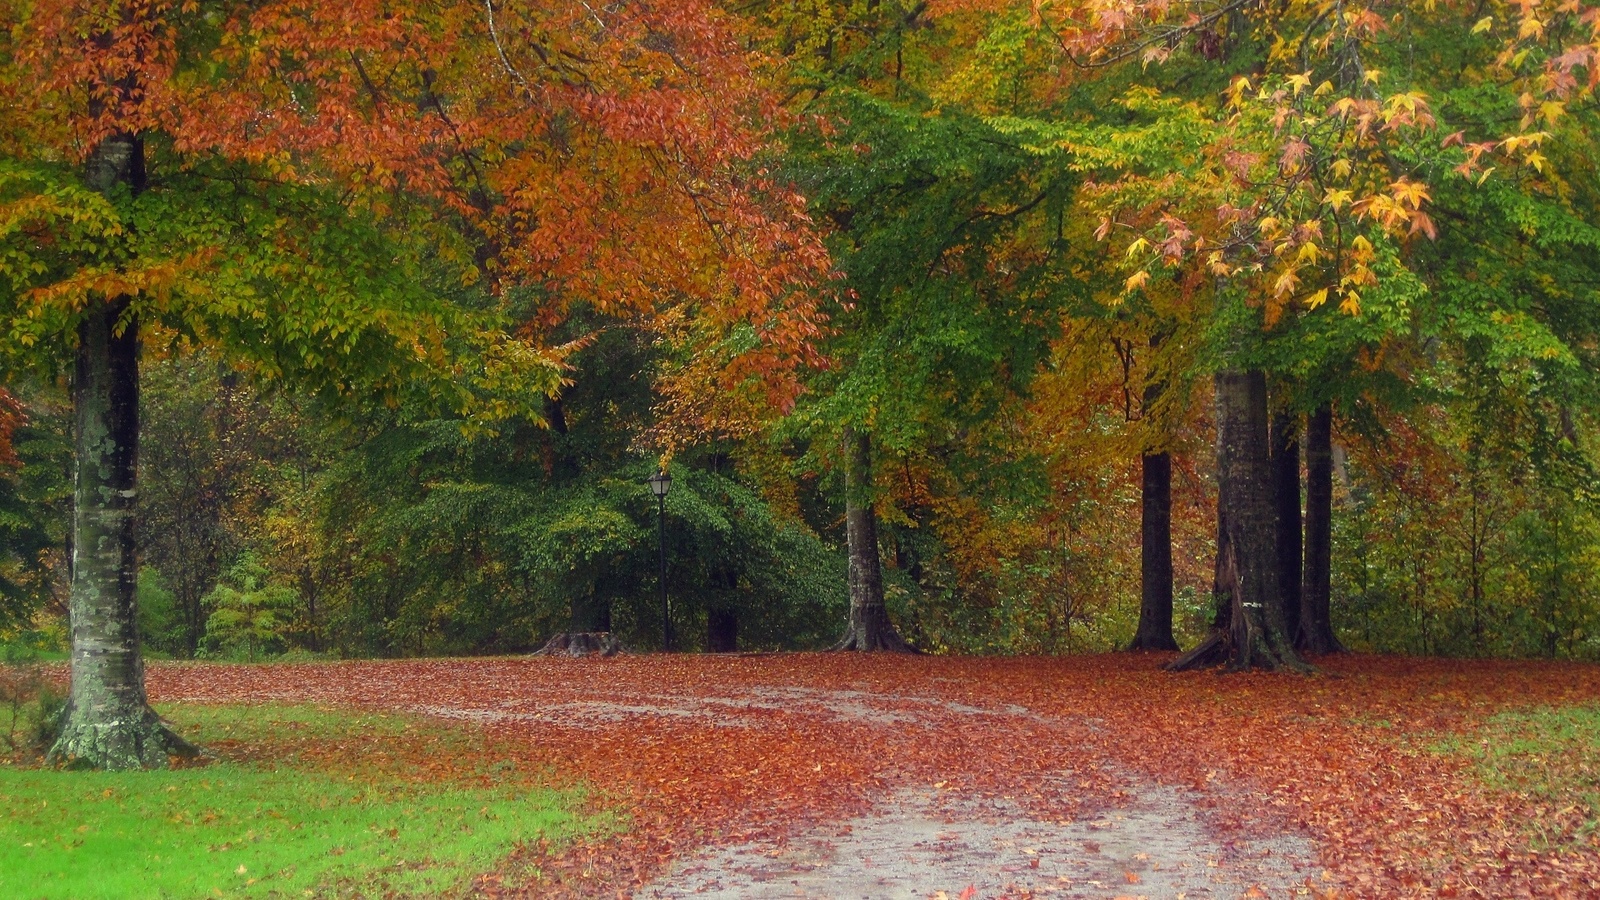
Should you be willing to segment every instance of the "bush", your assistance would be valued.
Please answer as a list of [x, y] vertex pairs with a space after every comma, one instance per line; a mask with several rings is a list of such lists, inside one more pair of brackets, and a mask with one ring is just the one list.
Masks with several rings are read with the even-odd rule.
[[46, 678], [37, 658], [25, 659], [15, 643], [4, 646], [8, 659], [0, 664], [0, 749], [8, 755], [42, 755], [54, 742], [67, 697]]
[[247, 554], [205, 598], [205, 606], [210, 610], [201, 642], [201, 655], [206, 657], [252, 660], [281, 653], [287, 648], [286, 633], [292, 627], [294, 610], [298, 600], [294, 590], [268, 583], [268, 572], [252, 555]]

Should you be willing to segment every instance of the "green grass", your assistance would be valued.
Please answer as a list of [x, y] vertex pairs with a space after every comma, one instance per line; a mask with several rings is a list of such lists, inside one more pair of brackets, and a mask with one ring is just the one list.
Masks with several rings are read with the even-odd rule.
[[1576, 813], [1571, 827], [1564, 834], [1546, 833], [1536, 828], [1534, 844], [1544, 846], [1585, 841], [1600, 830], [1600, 705], [1569, 707], [1539, 707], [1502, 712], [1490, 718], [1475, 732], [1434, 743], [1434, 751], [1472, 759], [1480, 778], [1491, 787], [1530, 796]]
[[0, 767], [0, 898], [152, 898], [446, 895], [459, 891], [474, 874], [496, 869], [519, 842], [569, 836], [604, 824], [576, 813], [580, 795], [536, 786], [531, 775], [504, 763], [494, 767], [480, 736], [403, 717], [306, 706], [176, 706], [162, 710], [188, 736], [224, 755], [220, 763], [171, 771], [108, 774]]

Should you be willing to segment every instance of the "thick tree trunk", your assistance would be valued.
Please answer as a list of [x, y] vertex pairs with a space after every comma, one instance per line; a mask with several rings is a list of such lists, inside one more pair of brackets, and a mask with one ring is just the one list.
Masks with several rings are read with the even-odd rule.
[[885, 603], [877, 525], [872, 495], [872, 467], [870, 434], [852, 429], [846, 432], [846, 518], [849, 565], [848, 579], [850, 602], [849, 619], [845, 633], [832, 650], [915, 652], [899, 635], [889, 619]]
[[714, 607], [708, 610], [707, 625], [707, 649], [713, 653], [727, 653], [736, 652], [737, 648], [738, 620], [736, 611], [730, 608]]
[[596, 592], [591, 592], [576, 597], [571, 601], [570, 618], [570, 632], [575, 633], [610, 632], [612, 628], [611, 604], [609, 598]]
[[1301, 608], [1302, 552], [1302, 523], [1300, 485], [1300, 450], [1298, 438], [1298, 416], [1283, 410], [1273, 416], [1271, 439], [1273, 490], [1278, 586], [1286, 633], [1292, 637], [1298, 633]]
[[[69, 604], [71, 637], [70, 694], [49, 759], [72, 766], [117, 769], [166, 766], [172, 756], [195, 756], [196, 749], [171, 732], [148, 705], [137, 628], [136, 587], [138, 570], [135, 526], [137, 449], [139, 436], [138, 327], [126, 296], [91, 305], [79, 326], [72, 392], [75, 418], [75, 457], [72, 577]], [[143, 145], [135, 135], [117, 134], [104, 139], [89, 158], [85, 181], [102, 194], [123, 184], [137, 192], [144, 184]]]
[[1169, 452], [1143, 454], [1142, 459], [1141, 583], [1141, 606], [1139, 624], [1128, 650], [1175, 651], [1179, 649], [1173, 634], [1173, 581], [1171, 527], [1171, 460]]
[[1306, 433], [1306, 455], [1307, 473], [1304, 572], [1301, 599], [1301, 614], [1296, 649], [1309, 654], [1326, 654], [1344, 651], [1331, 626], [1331, 528], [1333, 461], [1331, 436], [1332, 406], [1325, 403], [1308, 417]]
[[1217, 569], [1218, 623], [1211, 638], [1168, 666], [1175, 670], [1207, 666], [1225, 658], [1229, 669], [1310, 670], [1294, 652], [1291, 636], [1285, 631], [1277, 579], [1276, 550], [1265, 377], [1261, 371], [1223, 371], [1215, 377], [1219, 490], [1219, 539]]

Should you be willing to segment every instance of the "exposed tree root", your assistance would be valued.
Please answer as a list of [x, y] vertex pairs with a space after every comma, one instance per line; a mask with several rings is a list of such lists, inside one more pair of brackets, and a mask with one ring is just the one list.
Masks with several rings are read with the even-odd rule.
[[1231, 631], [1218, 628], [1192, 650], [1163, 667], [1168, 671], [1186, 671], [1224, 667], [1228, 672], [1251, 671], [1287, 671], [1302, 674], [1315, 673], [1315, 669], [1291, 652], [1273, 653], [1261, 635], [1239, 642]]
[[47, 762], [68, 768], [96, 769], [109, 771], [166, 768], [179, 761], [197, 758], [201, 755], [200, 749], [176, 734], [147, 706], [120, 716], [97, 713], [92, 722], [70, 703], [63, 712], [61, 733], [47, 755]]
[[922, 652], [904, 640], [893, 627], [886, 622], [880, 628], [853, 621], [843, 637], [831, 647], [829, 651], [889, 652], [918, 654]]
[[555, 635], [548, 640], [544, 646], [532, 655], [582, 657], [592, 655], [610, 657], [624, 652], [618, 639], [608, 632], [563, 632]]
[[1168, 671], [1184, 671], [1215, 668], [1228, 663], [1229, 645], [1227, 632], [1218, 630], [1212, 632], [1210, 636], [1188, 652], [1163, 666]]

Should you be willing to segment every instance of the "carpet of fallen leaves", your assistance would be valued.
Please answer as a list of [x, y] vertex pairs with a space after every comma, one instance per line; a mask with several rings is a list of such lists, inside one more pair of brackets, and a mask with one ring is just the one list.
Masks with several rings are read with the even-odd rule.
[[[1345, 657], [1324, 659], [1320, 676], [1167, 674], [1153, 655], [1013, 659], [786, 654], [733, 656], [653, 655], [607, 659], [505, 658], [248, 666], [153, 664], [149, 682], [153, 700], [330, 702], [418, 712], [481, 724], [505, 753], [591, 787], [594, 803], [628, 811], [627, 832], [560, 848], [528, 846], [510, 870], [538, 866], [543, 879], [531, 887], [488, 873], [475, 885], [482, 896], [626, 896], [677, 857], [705, 843], [784, 836], [817, 821], [857, 814], [899, 786], [937, 785], [1008, 796], [1065, 818], [1116, 802], [1142, 778], [1191, 789], [1218, 829], [1308, 835], [1327, 874], [1314, 887], [1328, 897], [1600, 897], [1600, 838], [1583, 830], [1584, 809], [1488, 789], [1465, 762], [1427, 749], [1440, 734], [1464, 733], [1500, 710], [1539, 704], [1558, 706], [1600, 701], [1600, 667], [1570, 664]], [[1534, 848], [1528, 823], [1567, 838]], [[449, 766], [420, 752], [419, 767]]]

